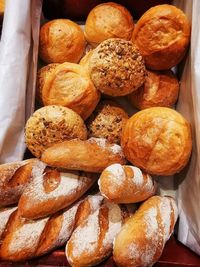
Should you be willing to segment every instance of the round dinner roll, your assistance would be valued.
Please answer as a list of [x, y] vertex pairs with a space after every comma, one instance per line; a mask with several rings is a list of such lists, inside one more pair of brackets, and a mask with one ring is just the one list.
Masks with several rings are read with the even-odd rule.
[[179, 91], [179, 83], [176, 77], [171, 70], [159, 71], [151, 71], [147, 70], [147, 74], [145, 79], [145, 83], [140, 88], [129, 95], [128, 98], [133, 105], [135, 107], [139, 109], [143, 109], [151, 107], [169, 107], [173, 106], [176, 102], [178, 97]]
[[181, 61], [185, 54], [189, 44], [190, 36], [190, 24], [186, 16], [183, 11], [172, 5], [163, 4], [153, 7], [143, 14], [143, 15], [138, 21], [135, 27], [132, 38], [133, 42], [137, 45], [141, 53], [145, 60], [146, 66], [151, 69], [158, 70], [170, 69], [172, 67], [176, 65]]
[[87, 140], [87, 130], [85, 125], [83, 121], [79, 115], [72, 110], [68, 108], [54, 105], [49, 105], [51, 106], [46, 106], [36, 110], [33, 114], [28, 120], [25, 127], [25, 141], [28, 148], [35, 157], [40, 158], [43, 151], [54, 144], [67, 140], [78, 138], [82, 140]]
[[146, 200], [146, 199], [155, 194], [156, 189], [157, 187], [150, 175], [142, 172], [139, 168], [132, 166], [117, 164], [112, 164], [103, 171], [98, 181], [99, 188], [102, 195], [109, 200], [115, 203], [134, 203]]
[[[46, 66], [39, 71], [38, 76], [38, 91], [43, 105], [59, 105], [67, 107], [75, 111], [84, 119], [88, 118], [94, 110], [100, 99], [100, 93], [94, 86], [92, 82], [82, 66], [75, 64], [66, 62], [62, 64], [58, 64], [52, 70], [51, 65], [49, 70], [48, 66]], [[56, 64], [49, 64], [54, 65]]]
[[113, 101], [109, 100], [105, 100], [101, 102], [100, 102], [93, 113], [89, 118], [86, 124], [87, 125], [89, 137], [105, 138], [106, 139], [111, 143], [115, 143], [119, 144], [120, 142], [121, 137], [122, 129], [125, 125], [128, 119], [128, 115], [120, 105]]
[[93, 50], [90, 50], [90, 51], [86, 53], [84, 57], [80, 60], [79, 65], [82, 65], [80, 66], [84, 67], [85, 72], [88, 74], [89, 74], [89, 65], [90, 59], [93, 53]]
[[190, 124], [187, 121], [181, 114], [172, 109], [164, 107], [152, 107], [138, 112], [128, 120], [122, 132], [121, 144], [126, 158], [134, 165], [142, 169], [146, 172], [155, 175], [172, 175], [181, 171], [186, 165], [190, 157], [192, 146], [192, 141]]
[[56, 19], [48, 22], [43, 25], [40, 30], [39, 43], [39, 55], [42, 60], [47, 63], [57, 63], [70, 62], [77, 63], [82, 56], [85, 48], [86, 43], [85, 39], [84, 34], [79, 25], [67, 19]]
[[87, 18], [85, 26], [85, 36], [87, 40], [92, 46], [96, 46], [103, 41], [110, 38], [119, 38], [127, 40], [131, 40], [132, 33], [134, 28], [134, 24], [133, 19], [129, 11], [124, 7], [118, 4], [111, 2], [107, 2], [109, 3], [104, 3], [97, 6], [91, 10]]
[[145, 79], [145, 68], [144, 61], [138, 49], [132, 42], [116, 38], [112, 38], [104, 41], [94, 50], [89, 60], [89, 70], [90, 76], [96, 88], [106, 95], [115, 96], [123, 96], [129, 94], [137, 89], [144, 83]]

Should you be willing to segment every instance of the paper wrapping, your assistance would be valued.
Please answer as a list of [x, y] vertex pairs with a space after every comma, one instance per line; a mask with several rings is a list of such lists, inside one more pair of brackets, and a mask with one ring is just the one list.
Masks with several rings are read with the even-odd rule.
[[[1, 108], [0, 119], [1, 124], [0, 131], [0, 163], [15, 160], [20, 160], [23, 156], [25, 146], [24, 141], [23, 129], [26, 120], [33, 111], [34, 106], [36, 74], [38, 53], [38, 38], [42, 0], [26, 1], [28, 0], [7, 0], [2, 38], [0, 46], [0, 108]], [[193, 134], [193, 148], [192, 157], [187, 168], [179, 174], [174, 177], [166, 177], [158, 178], [161, 195], [170, 195], [177, 198], [180, 215], [178, 231], [178, 239], [187, 246], [196, 252], [200, 255], [200, 220], [199, 216], [200, 198], [200, 142], [200, 93], [198, 96], [198, 84], [200, 84], [200, 50], [196, 49], [200, 46], [199, 20], [200, 1], [196, 0], [190, 1], [178, 0], [173, 3], [182, 9], [187, 15], [194, 26], [192, 28], [191, 47], [186, 60], [178, 69], [178, 73], [181, 80], [181, 84], [179, 100], [176, 109], [180, 112], [191, 122]], [[127, 101], [118, 99], [119, 102], [127, 107]], [[131, 114], [134, 110], [129, 110]]]
[[1, 41], [0, 44], [0, 124], [0, 163], [22, 160], [25, 151], [24, 136], [24, 126], [27, 118], [33, 110], [35, 95], [35, 79], [37, 64], [37, 57], [38, 39], [42, 1], [38, 0], [30, 1], [32, 0], [7, 0], [6, 4]]

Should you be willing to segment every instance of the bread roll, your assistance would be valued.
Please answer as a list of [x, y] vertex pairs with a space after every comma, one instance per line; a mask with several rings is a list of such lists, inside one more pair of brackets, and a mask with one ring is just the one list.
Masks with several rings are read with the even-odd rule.
[[44, 163], [40, 162], [33, 170], [33, 175], [31, 183], [27, 186], [22, 195], [19, 201], [18, 208], [21, 215], [26, 218], [30, 219], [34, 219], [44, 217], [52, 214], [60, 210], [69, 206], [78, 199], [94, 184], [98, 177], [94, 174], [85, 173], [76, 171], [71, 171], [63, 170], [61, 171], [47, 167]]
[[68, 62], [77, 63], [82, 56], [85, 48], [86, 43], [85, 39], [84, 34], [79, 25], [75, 23], [70, 20], [64, 19], [56, 19], [50, 21], [46, 23], [41, 27], [39, 39], [39, 55], [44, 62], [49, 63], [61, 63]]
[[145, 82], [142, 87], [130, 94], [128, 97], [133, 105], [134, 106], [139, 109], [143, 109], [153, 107], [172, 107], [176, 102], [178, 98], [179, 90], [179, 83], [177, 79], [171, 70], [161, 71], [163, 72], [154, 71], [150, 71], [148, 70], [146, 75]]
[[100, 44], [93, 52], [89, 60], [89, 70], [90, 76], [96, 88], [106, 95], [115, 96], [121, 96], [129, 94], [137, 89], [144, 83], [145, 79], [145, 67], [143, 59], [138, 49], [132, 42], [124, 40], [117, 38], [113, 38], [105, 41]]
[[69, 63], [64, 63], [62, 64], [58, 64], [54, 67], [55, 64], [50, 64], [50, 69], [46, 66], [44, 70], [39, 72], [38, 80], [43, 82], [38, 82], [39, 87], [38, 90], [40, 92], [41, 102], [45, 105], [59, 105], [67, 107], [78, 113], [84, 120], [89, 117], [95, 108], [97, 104], [100, 99], [100, 93], [94, 86], [87, 74], [85, 73], [84, 68], [77, 64]]
[[0, 210], [0, 244], [1, 246], [1, 242], [3, 238], [3, 233], [5, 232], [6, 226], [8, 222], [11, 215], [17, 208], [16, 206], [12, 207], [2, 208]]
[[136, 213], [128, 219], [115, 239], [114, 244], [114, 249], [113, 253], [116, 264], [121, 267], [146, 267], [146, 266], [150, 267], [157, 262], [161, 255], [166, 242], [169, 238], [172, 233], [178, 214], [177, 206], [173, 198], [167, 197], [154, 196], [149, 199], [143, 203]]
[[192, 148], [192, 141], [190, 124], [188, 122], [183, 116], [174, 110], [164, 107], [155, 107], [153, 108], [149, 108], [141, 111], [132, 116], [127, 122], [122, 133], [121, 144], [126, 158], [134, 165], [144, 170], [145, 172], [156, 175], [172, 175], [181, 171], [185, 166], [189, 160]]
[[123, 166], [119, 164], [112, 164], [103, 171], [98, 181], [100, 191], [103, 196], [109, 200], [116, 203], [133, 203], [143, 201], [155, 194], [156, 189], [156, 185], [153, 180], [149, 175], [142, 172], [139, 168], [132, 166], [127, 165]]
[[45, 149], [53, 144], [60, 142], [64, 140], [67, 140], [75, 138], [79, 138], [85, 140], [87, 137], [87, 130], [85, 125], [83, 121], [79, 115], [70, 109], [62, 106], [51, 105], [39, 109], [35, 111], [33, 115], [29, 118], [26, 124], [25, 131], [25, 138], [26, 144], [28, 148], [34, 156], [40, 158], [41, 154]]
[[125, 164], [126, 161], [123, 154], [120, 146], [116, 144], [110, 144], [106, 139], [100, 138], [90, 138], [89, 140], [83, 141], [76, 139], [68, 141], [63, 142], [52, 146], [45, 150], [42, 156], [41, 160], [50, 166], [72, 170], [79, 170], [98, 173], [103, 171], [107, 167], [112, 164], [115, 163]]
[[122, 129], [127, 121], [128, 119], [128, 115], [126, 112], [120, 105], [113, 101], [109, 100], [105, 100], [101, 102], [100, 102], [93, 113], [89, 118], [86, 124], [86, 125], [88, 129], [88, 133], [89, 137], [105, 138], [111, 143], [115, 143], [119, 144], [120, 142]]
[[86, 217], [73, 232], [72, 235], [67, 243], [66, 249], [66, 253], [67, 259], [70, 265], [76, 267], [92, 266], [96, 265], [110, 255], [112, 251], [112, 244], [115, 236], [120, 230], [122, 225], [123, 219], [122, 213], [120, 207], [115, 204], [107, 202], [103, 202], [100, 207]]
[[6, 206], [17, 203], [22, 193], [28, 184], [30, 182], [31, 178], [32, 169], [35, 164], [37, 164], [37, 160], [35, 159], [30, 159], [18, 162], [8, 163], [0, 165], [0, 207], [5, 206]]
[[183, 11], [179, 9], [172, 5], [161, 5], [155, 6], [150, 9], [146, 12], [143, 15], [138, 21], [134, 30], [132, 40], [138, 47], [143, 57], [144, 57], [146, 66], [151, 69], [158, 70], [170, 69], [172, 67], [176, 65], [181, 61], [185, 54], [188, 47], [189, 42], [190, 38], [190, 24], [186, 16]]
[[90, 11], [86, 21], [85, 28], [85, 36], [87, 40], [91, 45], [96, 46], [103, 41], [110, 38], [119, 38], [127, 40], [131, 40], [132, 33], [134, 28], [134, 24], [132, 16], [126, 8], [118, 4], [111, 2], [105, 3], [98, 5]]
[[90, 51], [86, 53], [84, 57], [80, 60], [79, 65], [82, 65], [80, 66], [84, 67], [85, 72], [89, 75], [89, 65], [90, 59], [93, 53], [93, 50], [90, 50]]

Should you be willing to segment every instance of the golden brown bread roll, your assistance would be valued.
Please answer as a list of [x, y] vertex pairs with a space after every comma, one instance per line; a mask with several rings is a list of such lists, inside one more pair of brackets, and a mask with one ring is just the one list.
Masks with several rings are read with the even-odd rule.
[[111, 2], [107, 2], [109, 3], [104, 3], [97, 6], [91, 10], [87, 18], [85, 26], [85, 36], [87, 40], [91, 45], [96, 46], [103, 41], [110, 38], [119, 38], [127, 40], [131, 40], [132, 33], [134, 28], [134, 24], [132, 16], [126, 8], [118, 4]]
[[75, 229], [67, 243], [66, 250], [66, 255], [70, 266], [77, 267], [95, 266], [106, 258], [111, 254], [112, 250], [112, 245], [114, 238], [121, 228], [123, 221], [123, 212], [118, 205], [104, 200], [102, 203], [99, 203], [99, 207], [94, 211], [88, 214], [85, 219], [80, 221], [79, 224]]
[[50, 166], [72, 170], [81, 170], [90, 172], [94, 172], [98, 173], [103, 171], [107, 167], [112, 164], [115, 163], [125, 164], [126, 160], [123, 155], [122, 150], [120, 146], [116, 144], [110, 144], [106, 139], [100, 138], [91, 138], [85, 141], [76, 139], [63, 142], [52, 146], [47, 149], [43, 152], [41, 160]]
[[143, 109], [153, 107], [161, 107], [161, 106], [165, 107], [169, 107], [173, 106], [176, 102], [178, 97], [179, 91], [179, 84], [177, 79], [171, 70], [161, 71], [163, 72], [154, 71], [150, 71], [148, 70], [146, 75], [145, 82], [140, 88], [129, 95], [128, 97], [133, 105], [134, 106], [139, 109]]
[[115, 143], [119, 144], [120, 142], [122, 129], [127, 121], [128, 119], [128, 115], [122, 107], [117, 103], [113, 101], [109, 100], [105, 100], [101, 102], [100, 102], [86, 123], [86, 125], [88, 129], [88, 136], [90, 137], [105, 138], [111, 143]]
[[34, 165], [38, 163], [37, 159], [30, 159], [22, 161], [9, 163], [8, 163], [0, 165], [0, 207], [4, 206], [8, 206], [8, 205], [17, 203], [21, 195], [26, 187], [29, 183], [31, 179], [32, 169]]
[[137, 47], [130, 41], [123, 40], [118, 38], [113, 38], [105, 41], [100, 44], [93, 52], [89, 60], [89, 73], [92, 80], [96, 88], [105, 94], [113, 96], [121, 96], [129, 94], [137, 89], [144, 83], [145, 79], [145, 68], [144, 61]]
[[144, 57], [146, 66], [151, 69], [158, 70], [170, 69], [172, 67], [176, 65], [181, 61], [185, 54], [188, 47], [189, 42], [190, 38], [190, 24], [186, 16], [183, 11], [179, 9], [172, 5], [161, 5], [155, 6], [150, 9], [146, 12], [143, 15], [138, 21], [135, 27], [133, 34], [132, 40], [138, 47], [143, 57]]
[[26, 218], [31, 219], [35, 219], [47, 216], [52, 214], [60, 210], [69, 206], [82, 196], [90, 187], [94, 184], [98, 177], [94, 174], [92, 174], [76, 171], [59, 170], [48, 167], [44, 163], [40, 162], [33, 168], [32, 180], [28, 186], [27, 186], [19, 200], [18, 209], [21, 215]]
[[156, 262], [157, 262], [161, 255], [166, 242], [169, 238], [172, 233], [178, 214], [177, 206], [173, 198], [167, 197], [154, 196], [150, 198], [142, 204], [136, 213], [127, 220], [119, 233], [116, 237], [114, 243], [114, 251], [113, 249], [114, 260], [118, 266], [123, 267], [147, 267], [151, 267]]
[[49, 105], [51, 106], [46, 106], [36, 110], [33, 114], [28, 120], [26, 124], [25, 131], [25, 138], [26, 144], [28, 148], [34, 156], [40, 158], [41, 154], [45, 149], [53, 144], [60, 142], [64, 140], [67, 140], [75, 138], [79, 138], [85, 140], [87, 137], [87, 130], [85, 125], [83, 121], [79, 115], [72, 110], [68, 108], [54, 105]]
[[148, 173], [156, 175], [172, 175], [182, 170], [189, 160], [192, 148], [191, 130], [190, 125], [186, 119], [179, 113], [172, 109], [164, 107], [155, 107], [153, 108], [149, 108], [136, 113], [127, 122], [122, 133], [121, 144], [126, 158], [134, 165], [144, 170]]
[[80, 66], [84, 67], [85, 72], [89, 75], [89, 65], [90, 59], [93, 53], [93, 50], [90, 50], [90, 51], [86, 53], [84, 57], [80, 60], [79, 65], [82, 65]]
[[39, 71], [38, 76], [38, 91], [40, 94], [41, 102], [45, 105], [59, 105], [67, 107], [78, 113], [84, 120], [91, 115], [97, 104], [100, 99], [100, 92], [96, 89], [88, 76], [85, 72], [84, 68], [80, 65], [66, 62], [62, 64], [50, 64], [50, 67], [46, 66]]
[[39, 55], [44, 62], [49, 63], [59, 63], [70, 62], [77, 63], [82, 56], [85, 48], [86, 43], [85, 39], [84, 34], [79, 25], [75, 23], [70, 20], [64, 19], [56, 19], [46, 23], [41, 27], [39, 39]]
[[117, 203], [134, 203], [138, 202], [143, 201], [151, 196], [155, 194], [156, 189], [156, 185], [151, 177], [147, 174], [142, 172], [139, 168], [132, 166], [127, 165], [123, 166], [119, 164], [112, 164], [103, 171], [98, 181], [100, 191], [102, 195], [110, 201]]

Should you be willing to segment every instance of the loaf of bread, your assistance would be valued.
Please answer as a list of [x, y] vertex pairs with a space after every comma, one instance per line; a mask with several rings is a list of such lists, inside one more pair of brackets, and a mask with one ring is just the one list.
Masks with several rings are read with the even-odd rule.
[[71, 109], [81, 116], [84, 120], [91, 115], [97, 104], [100, 99], [100, 93], [94, 86], [88, 75], [83, 67], [77, 64], [76, 64], [66, 62], [62, 64], [50, 64], [50, 67], [46, 66], [41, 69], [38, 73], [37, 82], [38, 87], [37, 89], [39, 93], [40, 98], [40, 102], [44, 105], [59, 105], [67, 107]]
[[[89, 196], [85, 199], [81, 200], [66, 209], [59, 212], [52, 216], [41, 219], [35, 220], [30, 220], [23, 218], [18, 210], [15, 210], [10, 217], [6, 226], [3, 233], [3, 238], [1, 242], [2, 244], [0, 248], [0, 258], [4, 260], [17, 261], [21, 261], [43, 255], [60, 246], [63, 246], [69, 238], [75, 226], [78, 221], [79, 215], [78, 217], [79, 204], [86, 203], [80, 207], [81, 213], [86, 215], [90, 212], [95, 210], [102, 201], [104, 197], [97, 195], [93, 195]], [[1, 211], [0, 213], [0, 219], [1, 217]]]
[[104, 200], [95, 211], [91, 213], [81, 221], [72, 234], [72, 235], [67, 243], [66, 249], [66, 253], [67, 259], [70, 265], [76, 267], [92, 266], [96, 265], [110, 255], [112, 251], [113, 242], [114, 238], [121, 228], [123, 221], [123, 213], [118, 205]]
[[192, 146], [191, 128], [189, 122], [178, 112], [172, 109], [164, 107], [153, 107], [138, 112], [131, 117], [127, 122], [122, 132], [121, 144], [126, 158], [134, 165], [140, 168], [149, 174], [166, 176], [167, 175], [172, 175], [181, 171], [185, 167], [189, 160], [191, 154]]
[[132, 166], [127, 165], [123, 166], [119, 164], [113, 164], [106, 168], [102, 173], [98, 182], [100, 191], [103, 196], [109, 200], [115, 203], [133, 203], [143, 201], [150, 197], [150, 196], [154, 195], [157, 187], [151, 176], [143, 172], [139, 168]]
[[160, 70], [169, 69], [176, 65], [181, 61], [185, 54], [187, 50], [190, 38], [190, 24], [188, 19], [182, 10], [172, 5], [161, 5], [155, 6], [145, 12], [142, 16], [138, 21], [135, 27], [132, 38], [133, 42], [137, 45], [141, 53], [145, 60], [146, 66], [151, 69]]
[[136, 213], [128, 219], [115, 239], [113, 252], [114, 260], [118, 266], [125, 267], [147, 267], [151, 267], [159, 259], [161, 255], [166, 242], [169, 238], [172, 233], [175, 224], [177, 219], [178, 213], [177, 207], [174, 199], [170, 197], [165, 197], [155, 196], [150, 198], [142, 204]]
[[69, 206], [78, 199], [94, 184], [98, 177], [94, 174], [84, 173], [85, 172], [75, 171], [59, 170], [46, 167], [46, 164], [40, 162], [33, 168], [33, 175], [31, 183], [27, 186], [22, 195], [19, 201], [18, 208], [21, 215], [22, 216], [29, 219], [34, 219], [44, 217], [52, 214], [60, 210]]
[[29, 182], [30, 182], [32, 170], [33, 166], [37, 163], [37, 159], [29, 159], [27, 160], [17, 162], [9, 163], [8, 163], [0, 165], [0, 207], [9, 205], [17, 203], [22, 193]]
[[126, 8], [118, 4], [113, 2], [108, 2], [110, 3], [105, 3], [98, 5], [90, 11], [86, 21], [85, 28], [85, 35], [87, 40], [91, 45], [96, 46], [103, 41], [110, 38], [119, 38], [127, 40], [131, 40], [132, 33], [134, 28], [134, 24], [132, 16]]
[[100, 138], [91, 138], [85, 141], [75, 139], [71, 140], [60, 143], [46, 149], [42, 155], [41, 160], [50, 166], [67, 169], [74, 170], [79, 170], [98, 173], [103, 171], [107, 167], [112, 164], [115, 163], [125, 164], [126, 161], [120, 146], [116, 144], [110, 144], [106, 139]]

